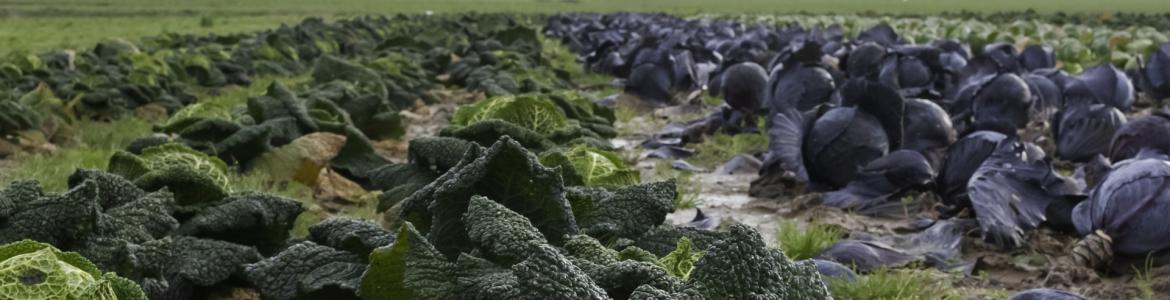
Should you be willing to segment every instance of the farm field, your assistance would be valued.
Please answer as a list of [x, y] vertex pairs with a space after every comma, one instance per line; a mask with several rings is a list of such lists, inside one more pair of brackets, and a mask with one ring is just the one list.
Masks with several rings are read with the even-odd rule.
[[580, 1], [524, 0], [452, 0], [430, 1], [407, 0], [385, 1], [367, 0], [309, 1], [305, 0], [285, 1], [270, 0], [246, 1], [195, 0], [191, 1], [150, 1], [128, 0], [88, 1], [62, 0], [34, 1], [14, 0], [0, 2], [0, 41], [5, 42], [0, 53], [16, 50], [37, 50], [78, 47], [111, 38], [132, 38], [169, 32], [182, 33], [230, 33], [255, 31], [297, 21], [308, 16], [328, 18], [369, 14], [476, 11], [481, 12], [504, 12], [549, 13], [564, 11], [665, 11], [685, 14], [708, 13], [740, 13], [761, 14], [802, 12], [847, 14], [872, 12], [886, 14], [928, 14], [949, 11], [967, 11], [984, 13], [1033, 9], [1040, 12], [1057, 11], [1098, 15], [1117, 13], [1170, 13], [1170, 5], [1154, 0], [1093, 1], [1089, 0], [1055, 1], [972, 1], [950, 0], [921, 1], [879, 0], [782, 1], [742, 0], [720, 2], [689, 0], [682, 1], [662, 0], [634, 1], [598, 0]]
[[1170, 223], [1170, 78], [1170, 7], [1157, 1], [728, 1], [468, 1], [290, 1], [0, 0], [0, 279], [0, 299], [757, 299], [1161, 299], [1169, 296]]

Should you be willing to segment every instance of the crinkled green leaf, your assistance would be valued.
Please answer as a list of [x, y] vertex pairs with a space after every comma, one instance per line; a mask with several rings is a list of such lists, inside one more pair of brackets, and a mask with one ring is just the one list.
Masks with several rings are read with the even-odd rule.
[[363, 262], [357, 255], [309, 242], [300, 242], [269, 258], [246, 266], [245, 276], [259, 291], [267, 299], [283, 300], [308, 299], [307, 295], [322, 293], [328, 290], [344, 295], [346, 287], [355, 289], [348, 291], [348, 298], [354, 298], [356, 294], [356, 285], [348, 282], [360, 278]]
[[676, 249], [670, 253], [662, 257], [659, 261], [661, 265], [665, 266], [668, 272], [672, 275], [682, 280], [688, 280], [691, 271], [694, 267], [695, 262], [701, 258], [704, 252], [700, 251], [695, 251], [692, 247], [692, 243], [690, 239], [684, 236], [678, 240], [678, 245]]
[[796, 262], [789, 260], [780, 250], [768, 247], [758, 233], [746, 225], [737, 224], [731, 226], [728, 237], [714, 243], [696, 263], [687, 282], [687, 288], [692, 289], [710, 299], [829, 299], [830, 295], [815, 266], [810, 261]]
[[478, 102], [468, 106], [460, 107], [452, 118], [452, 124], [465, 126], [488, 119], [497, 119], [512, 123], [541, 134], [547, 134], [568, 126], [567, 118], [562, 110], [549, 100], [538, 95], [527, 94], [525, 95], [496, 97]]
[[633, 185], [641, 182], [640, 171], [627, 165], [624, 161], [614, 153], [581, 145], [579, 145], [564, 151], [550, 151], [541, 155], [541, 163], [546, 166], [562, 168], [562, 177], [566, 179], [567, 184], [577, 184], [589, 186], [598, 186], [613, 187]]
[[636, 239], [652, 228], [663, 223], [667, 214], [674, 211], [673, 202], [677, 193], [674, 181], [664, 181], [631, 186], [618, 190], [609, 198], [595, 200], [593, 205], [594, 209], [587, 217], [580, 221], [582, 231], [603, 241], [612, 241], [619, 238]]
[[569, 256], [582, 259], [598, 265], [607, 265], [618, 261], [618, 252], [603, 245], [595, 239], [587, 235], [577, 235], [566, 241], [564, 248]]
[[463, 220], [467, 227], [468, 237], [482, 252], [483, 256], [494, 262], [507, 266], [517, 263], [530, 255], [534, 248], [548, 243], [538, 230], [523, 216], [487, 198], [480, 196], [472, 196]]
[[512, 123], [496, 119], [490, 119], [482, 121], [476, 122], [468, 126], [450, 126], [441, 130], [439, 135], [453, 137], [474, 142], [482, 146], [486, 147], [490, 146], [501, 138], [506, 136], [518, 142], [526, 148], [538, 153], [555, 148], [557, 145], [544, 136], [537, 132]]
[[563, 186], [560, 178], [554, 170], [541, 166], [534, 155], [512, 139], [503, 138], [478, 157], [467, 157], [461, 163], [433, 182], [404, 200], [402, 214], [404, 219], [430, 231], [430, 238], [438, 249], [452, 259], [460, 252], [467, 251], [471, 248], [463, 218], [472, 196], [481, 195], [500, 203], [528, 219], [552, 244], [560, 245], [568, 235], [576, 234], [577, 226], [570, 207], [564, 196]]
[[213, 205], [223, 199], [230, 191], [230, 185], [228, 181], [226, 164], [218, 158], [210, 156], [179, 144], [166, 144], [159, 146], [147, 148], [139, 156], [125, 151], [118, 151], [111, 157], [108, 168], [109, 172], [122, 176], [133, 181], [138, 187], [151, 191], [157, 190], [165, 187], [174, 193], [177, 204], [181, 210], [189, 211]]
[[267, 253], [284, 245], [297, 218], [304, 209], [300, 202], [270, 194], [255, 192], [246, 192], [227, 197], [222, 204], [206, 208], [184, 223], [175, 233], [179, 234], [227, 241], [243, 245], [256, 246], [262, 253]]
[[50, 299], [136, 300], [146, 299], [139, 286], [111, 273], [102, 273], [90, 262], [76, 253], [61, 251], [50, 245], [30, 240], [23, 240], [0, 246], [0, 295], [7, 299], [19, 300]]
[[609, 299], [606, 292], [602, 289], [579, 268], [573, 264], [550, 245], [539, 245], [527, 259], [511, 267], [519, 282], [517, 299]]
[[414, 227], [411, 223], [407, 222], [400, 227], [394, 243], [390, 246], [379, 248], [372, 252], [369, 257], [370, 264], [362, 278], [361, 293], [363, 299], [372, 300], [448, 299], [455, 298], [455, 288], [454, 265], [446, 260]]
[[367, 220], [344, 217], [334, 217], [310, 226], [309, 231], [309, 240], [327, 246], [359, 255], [364, 259], [376, 248], [388, 246], [394, 241], [395, 235], [385, 230], [377, 223]]

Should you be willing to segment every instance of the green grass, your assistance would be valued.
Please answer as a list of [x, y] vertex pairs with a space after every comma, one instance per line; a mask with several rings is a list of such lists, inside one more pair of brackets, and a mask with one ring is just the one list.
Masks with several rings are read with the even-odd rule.
[[697, 166], [705, 168], [714, 168], [726, 162], [733, 157], [740, 154], [749, 154], [766, 151], [768, 142], [766, 136], [762, 134], [749, 134], [727, 135], [722, 133], [709, 136], [702, 142], [693, 146], [696, 151], [695, 155], [687, 159], [687, 161]]
[[788, 258], [795, 260], [800, 260], [812, 258], [819, 254], [823, 250], [831, 246], [843, 237], [844, 233], [839, 227], [823, 224], [808, 224], [801, 228], [797, 222], [790, 220], [780, 222], [776, 234], [777, 243]]
[[896, 270], [884, 269], [879, 269], [867, 275], [858, 277], [856, 282], [851, 282], [839, 279], [831, 279], [828, 283], [829, 290], [834, 299], [843, 300], [908, 300], [963, 299], [948, 281], [931, 276], [930, 271], [910, 269], [900, 269]]
[[0, 55], [12, 51], [26, 51], [37, 52], [55, 49], [72, 49], [80, 51], [89, 50], [98, 42], [118, 38], [134, 41], [147, 36], [152, 36], [167, 32], [189, 34], [228, 33], [251, 32], [274, 28], [281, 24], [298, 22], [308, 15], [275, 15], [210, 17], [214, 25], [207, 27], [200, 26], [201, 16], [184, 16], [165, 15], [161, 16], [131, 16], [119, 17], [97, 16], [48, 16], [0, 17]]
[[5, 186], [12, 181], [30, 179], [37, 180], [49, 191], [64, 191], [67, 187], [67, 177], [79, 168], [96, 169], [105, 169], [110, 156], [133, 140], [151, 133], [151, 125], [137, 118], [129, 117], [110, 122], [84, 121], [75, 124], [78, 129], [78, 144], [63, 147], [51, 153], [31, 154], [19, 154], [11, 158], [11, 162], [0, 172], [0, 182]]

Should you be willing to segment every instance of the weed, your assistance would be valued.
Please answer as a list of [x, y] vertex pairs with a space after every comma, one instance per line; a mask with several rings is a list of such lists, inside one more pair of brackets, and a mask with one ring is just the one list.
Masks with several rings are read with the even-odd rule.
[[720, 97], [716, 96], [712, 96], [708, 94], [707, 94], [702, 97], [702, 103], [707, 106], [716, 107], [721, 106], [723, 103], [723, 99]]
[[794, 260], [800, 260], [812, 258], [841, 239], [844, 234], [842, 230], [835, 226], [823, 224], [808, 224], [801, 229], [796, 221], [788, 220], [780, 223], [776, 233], [776, 240], [785, 255]]
[[986, 291], [992, 298], [997, 299], [1008, 299], [1009, 295], [1008, 296], [1008, 291], [1003, 289], [990, 289]]
[[856, 283], [841, 279], [830, 279], [828, 285], [830, 292], [835, 299], [844, 300], [914, 300], [939, 299], [963, 299], [949, 282], [930, 276], [929, 271], [910, 269], [893, 270], [889, 269], [878, 269], [871, 273], [857, 278]]
[[1139, 293], [1139, 298], [1145, 300], [1150, 300], [1155, 299], [1156, 293], [1153, 288], [1153, 284], [1150, 271], [1153, 266], [1152, 258], [1147, 257], [1143, 269], [1139, 270], [1135, 265], [1134, 269], [1135, 273], [1134, 278], [1134, 283]]
[[712, 168], [724, 163], [733, 157], [740, 154], [762, 152], [767, 150], [767, 136], [757, 133], [753, 134], [749, 133], [734, 135], [720, 134], [722, 133], [709, 136], [701, 143], [693, 145], [696, 151], [695, 155], [687, 159], [687, 161], [697, 166], [705, 168]]

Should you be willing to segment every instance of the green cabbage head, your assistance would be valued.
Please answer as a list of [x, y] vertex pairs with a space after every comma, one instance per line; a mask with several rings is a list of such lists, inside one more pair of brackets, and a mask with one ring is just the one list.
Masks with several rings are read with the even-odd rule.
[[582, 145], [578, 145], [567, 150], [550, 151], [541, 155], [540, 160], [541, 164], [547, 167], [560, 167], [562, 178], [567, 185], [578, 185], [604, 187], [619, 187], [637, 184], [641, 182], [640, 173], [637, 169], [627, 165], [625, 161], [612, 152]]
[[452, 119], [451, 124], [464, 126], [488, 119], [499, 119], [546, 135], [569, 126], [568, 119], [563, 111], [552, 101], [540, 95], [527, 94], [523, 95], [512, 95], [495, 97], [469, 105], [460, 107], [455, 113]]
[[25, 240], [0, 246], [0, 299], [23, 300], [75, 300], [87, 299], [98, 300], [129, 300], [146, 299], [140, 287], [133, 282], [117, 276], [113, 273], [102, 273], [91, 263], [77, 253], [63, 252], [50, 245], [29, 240]]

